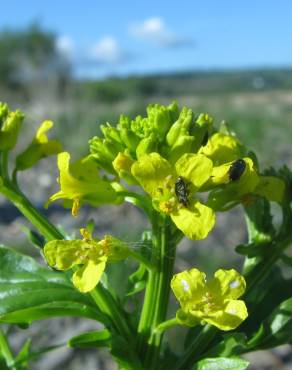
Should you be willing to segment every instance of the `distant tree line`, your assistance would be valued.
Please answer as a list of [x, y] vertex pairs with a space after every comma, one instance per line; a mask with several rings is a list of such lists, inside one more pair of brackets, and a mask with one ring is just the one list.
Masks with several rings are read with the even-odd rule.
[[71, 72], [70, 63], [58, 50], [56, 46], [56, 34], [52, 32], [44, 30], [36, 23], [35, 23], [22, 30], [18, 29], [5, 29], [0, 32], [0, 81], [1, 87], [16, 92], [28, 93], [31, 87], [54, 81], [59, 93], [62, 94], [66, 84], [70, 78]]

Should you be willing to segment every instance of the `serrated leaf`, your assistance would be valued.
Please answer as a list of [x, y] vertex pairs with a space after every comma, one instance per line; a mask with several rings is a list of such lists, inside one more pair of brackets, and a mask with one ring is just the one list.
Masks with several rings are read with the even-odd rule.
[[249, 348], [253, 350], [262, 349], [272, 348], [287, 343], [291, 343], [292, 339], [292, 297], [283, 302], [273, 311], [271, 315], [264, 320], [257, 332], [249, 342]]
[[196, 370], [244, 370], [248, 367], [249, 363], [248, 361], [238, 358], [228, 358], [220, 357], [218, 358], [208, 358], [200, 361], [197, 365]]
[[81, 334], [77, 336], [72, 337], [68, 342], [68, 347], [87, 348], [108, 347], [110, 346], [111, 342], [111, 334], [108, 330], [104, 329], [106, 330], [93, 331]]
[[48, 270], [29, 257], [16, 252], [11, 249], [2, 246], [0, 249], [0, 262], [1, 266], [0, 275], [0, 322], [21, 324], [52, 317], [68, 316], [83, 317], [89, 318], [100, 321], [106, 322], [106, 318], [99, 310], [91, 299], [89, 295], [82, 294], [73, 288], [71, 282], [65, 274]]

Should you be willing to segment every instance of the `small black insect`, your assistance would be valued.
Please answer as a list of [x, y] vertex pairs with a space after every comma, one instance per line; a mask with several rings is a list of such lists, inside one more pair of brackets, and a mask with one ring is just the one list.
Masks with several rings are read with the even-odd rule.
[[188, 187], [183, 178], [184, 177], [179, 176], [176, 181], [175, 184], [175, 193], [179, 203], [183, 204], [186, 208], [188, 204], [188, 198], [189, 192]]
[[239, 179], [242, 175], [246, 167], [246, 162], [242, 159], [236, 159], [231, 165], [229, 169], [229, 177], [230, 181], [235, 181]]

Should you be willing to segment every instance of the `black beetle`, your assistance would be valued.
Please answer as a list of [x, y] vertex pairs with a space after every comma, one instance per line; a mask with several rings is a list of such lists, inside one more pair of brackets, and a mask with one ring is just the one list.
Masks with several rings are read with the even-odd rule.
[[175, 184], [175, 193], [179, 203], [183, 204], [186, 208], [188, 204], [188, 196], [189, 194], [188, 187], [183, 177], [179, 176], [176, 181]]
[[230, 181], [235, 181], [239, 179], [242, 175], [245, 170], [246, 166], [246, 162], [242, 159], [238, 159], [233, 162], [232, 163], [230, 167], [228, 172]]

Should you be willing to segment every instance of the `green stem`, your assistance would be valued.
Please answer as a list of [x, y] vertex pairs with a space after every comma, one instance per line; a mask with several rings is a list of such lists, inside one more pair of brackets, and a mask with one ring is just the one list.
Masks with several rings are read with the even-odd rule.
[[218, 331], [218, 329], [213, 326], [207, 325], [203, 327], [203, 328], [199, 334], [194, 340], [189, 347], [182, 356], [177, 362], [171, 370], [187, 370], [192, 368], [195, 362], [199, 360], [201, 356], [214, 338]]
[[13, 370], [17, 370], [15, 366], [13, 366], [14, 362], [14, 357], [6, 337], [3, 331], [0, 328], [0, 352], [3, 357], [4, 358], [7, 365], [7, 367], [11, 368]]
[[146, 258], [140, 254], [135, 252], [132, 250], [130, 250], [129, 255], [131, 257], [137, 261], [145, 266], [149, 271], [153, 271], [155, 269], [155, 265], [150, 261]]
[[154, 333], [161, 333], [174, 326], [179, 325], [179, 323], [176, 317], [165, 321], [160, 324], [155, 328]]
[[145, 362], [145, 368], [156, 370], [159, 366], [159, 357], [161, 344], [163, 336], [163, 332], [159, 332], [155, 331], [158, 325], [165, 321], [168, 306], [170, 290], [170, 283], [173, 273], [173, 269], [175, 257], [176, 246], [170, 241], [169, 236], [170, 231], [167, 225], [168, 220], [165, 216], [160, 216], [160, 223], [154, 227], [154, 234], [157, 234], [157, 238], [159, 246], [159, 262], [157, 270], [154, 274], [155, 284], [156, 288], [152, 300], [153, 309], [151, 318], [150, 319], [150, 337], [149, 337]]
[[4, 187], [0, 188], [0, 192], [12, 202], [19, 210], [45, 237], [48, 241], [53, 240], [60, 239], [64, 238], [60, 231], [52, 224], [50, 223], [48, 219], [39, 212], [30, 202], [25, 196], [25, 195], [18, 190], [9, 182], [5, 182]]
[[3, 179], [8, 178], [8, 151], [3, 151], [1, 154], [1, 170], [0, 172]]
[[125, 318], [118, 308], [114, 300], [108, 291], [106, 291], [99, 283], [96, 288], [91, 291], [90, 294], [93, 299], [97, 305], [103, 313], [110, 317], [114, 324], [116, 330], [126, 339], [132, 342], [133, 338], [131, 331], [126, 322]]

